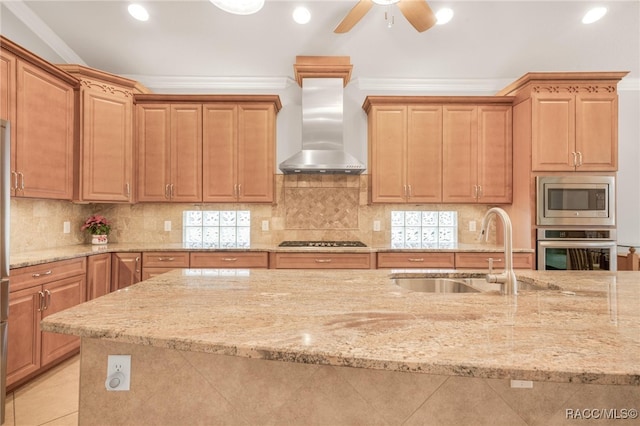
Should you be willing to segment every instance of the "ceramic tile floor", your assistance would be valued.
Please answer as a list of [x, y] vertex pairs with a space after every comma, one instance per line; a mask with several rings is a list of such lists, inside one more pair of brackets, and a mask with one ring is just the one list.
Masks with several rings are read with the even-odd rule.
[[79, 374], [79, 356], [75, 356], [55, 367], [23, 386], [8, 394], [6, 400], [5, 422], [2, 426], [37, 426], [41, 425], [54, 426], [69, 426], [78, 424]]

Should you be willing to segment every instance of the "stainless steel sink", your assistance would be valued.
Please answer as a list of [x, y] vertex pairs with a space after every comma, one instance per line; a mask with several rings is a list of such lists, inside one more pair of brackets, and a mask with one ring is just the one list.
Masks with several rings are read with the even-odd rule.
[[420, 292], [437, 293], [477, 293], [481, 291], [463, 283], [465, 280], [444, 278], [398, 278], [394, 280], [397, 285], [408, 290]]
[[[414, 278], [398, 278], [394, 279], [395, 284], [405, 289], [418, 292], [435, 293], [468, 293], [491, 292], [500, 292], [502, 284], [498, 283], [488, 283], [485, 278], [443, 278], [421, 277]], [[535, 290], [541, 290], [540, 287], [524, 282], [518, 281], [518, 291]]]

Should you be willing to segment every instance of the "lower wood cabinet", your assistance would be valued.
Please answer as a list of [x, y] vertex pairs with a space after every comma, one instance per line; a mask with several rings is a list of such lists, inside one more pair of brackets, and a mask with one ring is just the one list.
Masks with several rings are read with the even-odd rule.
[[87, 300], [91, 300], [109, 293], [111, 290], [111, 261], [112, 255], [109, 253], [103, 253], [103, 254], [88, 256], [87, 259]]
[[267, 252], [241, 252], [230, 251], [226, 252], [190, 252], [190, 267], [193, 268], [269, 268], [269, 257]]
[[129, 286], [141, 281], [142, 279], [142, 253], [138, 252], [125, 252], [121, 253], [112, 253], [111, 266], [111, 291], [115, 291]]
[[[503, 270], [505, 265], [504, 258], [504, 254], [500, 252], [478, 252], [474, 253], [466, 252], [459, 252], [455, 254], [455, 268], [458, 269], [470, 268], [479, 269], [488, 269], [489, 265], [489, 258], [493, 259], [493, 266], [495, 270]], [[533, 269], [533, 253], [513, 253], [513, 265], [514, 269]]]
[[7, 363], [7, 387], [11, 389], [46, 368], [67, 357], [79, 349], [80, 341], [79, 337], [40, 331], [40, 321], [50, 315], [84, 302], [86, 297], [86, 258], [79, 258], [14, 269], [11, 270], [11, 276], [9, 302], [9, 321]]
[[142, 272], [142, 280], [145, 280], [172, 270], [180, 268], [189, 268], [190, 258], [189, 252], [185, 251], [173, 251], [169, 252], [144, 252], [142, 258], [142, 263], [143, 267]]
[[449, 269], [455, 267], [455, 256], [453, 252], [379, 252], [377, 255], [377, 268], [445, 268]]
[[283, 269], [371, 269], [376, 267], [375, 258], [375, 253], [346, 253], [298, 252], [279, 252], [271, 254], [270, 261], [270, 268]]

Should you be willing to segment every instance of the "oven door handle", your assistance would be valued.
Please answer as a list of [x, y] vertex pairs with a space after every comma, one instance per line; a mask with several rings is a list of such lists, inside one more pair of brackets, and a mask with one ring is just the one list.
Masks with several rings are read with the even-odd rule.
[[616, 241], [598, 240], [599, 241], [577, 240], [555, 240], [551, 241], [545, 240], [539, 240], [538, 243], [540, 247], [557, 248], [609, 248], [616, 247]]

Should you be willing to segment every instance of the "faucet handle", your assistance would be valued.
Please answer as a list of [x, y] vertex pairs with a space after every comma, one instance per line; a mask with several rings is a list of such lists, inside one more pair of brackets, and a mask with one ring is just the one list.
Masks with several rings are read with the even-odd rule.
[[489, 274], [492, 274], [493, 272], [493, 265], [494, 259], [491, 257], [490, 257], [487, 259], [489, 268]]

